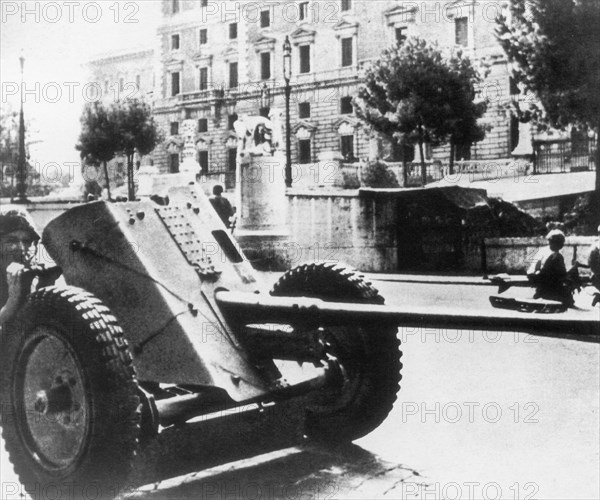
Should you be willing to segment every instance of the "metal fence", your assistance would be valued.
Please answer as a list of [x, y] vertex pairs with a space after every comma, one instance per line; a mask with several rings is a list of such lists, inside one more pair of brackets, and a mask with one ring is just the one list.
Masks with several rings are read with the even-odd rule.
[[595, 156], [596, 158], [597, 138], [593, 137], [583, 141], [574, 142], [570, 140], [534, 141], [534, 174], [564, 173], [571, 172], [596, 170]]

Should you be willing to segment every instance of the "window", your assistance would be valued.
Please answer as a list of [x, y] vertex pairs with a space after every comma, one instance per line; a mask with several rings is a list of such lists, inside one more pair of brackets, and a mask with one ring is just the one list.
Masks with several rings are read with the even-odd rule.
[[407, 38], [406, 34], [407, 28], [405, 27], [396, 27], [395, 30], [395, 38], [397, 45], [402, 45], [405, 41]]
[[300, 64], [299, 73], [309, 73], [311, 69], [310, 60], [310, 45], [303, 45], [299, 47]]
[[180, 9], [180, 4], [179, 0], [172, 0], [172, 4], [171, 5], [173, 14], [178, 13]]
[[231, 172], [235, 172], [237, 164], [237, 149], [235, 148], [229, 148], [228, 151], [228, 170]]
[[229, 64], [229, 88], [234, 88], [238, 86], [238, 63], [236, 62], [232, 62], [230, 63]]
[[235, 113], [234, 113], [228, 116], [228, 129], [230, 130], [234, 130], [234, 124], [238, 119], [238, 115]]
[[343, 114], [353, 114], [352, 96], [345, 96], [340, 99], [340, 113]]
[[298, 141], [298, 162], [302, 164], [310, 163], [312, 158], [311, 151], [311, 143], [310, 139], [302, 139]]
[[198, 120], [198, 131], [199, 133], [203, 133], [208, 131], [208, 119], [206, 118], [202, 118]]
[[260, 14], [260, 27], [263, 28], [269, 27], [271, 23], [269, 10], [262, 10]]
[[201, 67], [199, 71], [199, 90], [207, 90], [208, 88], [208, 68], [206, 67]]
[[175, 34], [171, 36], [171, 50], [179, 50], [180, 46], [180, 38], [179, 34]]
[[509, 154], [518, 146], [519, 140], [519, 121], [517, 117], [511, 114], [509, 125], [510, 146]]
[[353, 40], [351, 36], [347, 38], [342, 38], [341, 41], [342, 56], [341, 63], [342, 67], [347, 67], [353, 65]]
[[261, 107], [259, 110], [259, 115], [265, 118], [269, 118], [270, 108], [268, 107]]
[[170, 134], [173, 135], [178, 135], [179, 133], [179, 122], [171, 122], [170, 125]]
[[229, 39], [237, 39], [237, 23], [235, 22], [229, 24]]
[[271, 78], [271, 60], [269, 52], [264, 52], [260, 54], [260, 60], [261, 68], [260, 72], [262, 81]]
[[208, 40], [207, 28], [204, 28], [199, 30], [199, 43], [200, 45], [204, 45], [207, 44]]
[[517, 82], [515, 78], [511, 77], [509, 77], [509, 87], [510, 95], [517, 95], [521, 93]]
[[303, 119], [310, 118], [311, 110], [310, 106], [310, 102], [303, 102], [298, 104], [298, 114], [300, 119]]
[[468, 18], [466, 17], [455, 18], [455, 44], [461, 46], [468, 47]]
[[179, 94], [180, 92], [180, 73], [178, 72], [175, 72], [171, 73], [171, 96], [175, 96]]
[[179, 153], [169, 154], [169, 171], [172, 173], [178, 173], [179, 171]]
[[209, 158], [208, 151], [206, 150], [202, 150], [198, 151], [198, 162], [200, 166], [201, 171], [203, 172], [207, 172], [208, 170], [208, 163]]
[[341, 0], [341, 11], [348, 11], [351, 9], [352, 5], [352, 1], [350, 0]]
[[355, 157], [354, 156], [354, 135], [345, 135], [341, 137], [341, 153], [346, 161], [354, 161]]
[[301, 2], [299, 5], [299, 20], [305, 20], [308, 16], [308, 2]]

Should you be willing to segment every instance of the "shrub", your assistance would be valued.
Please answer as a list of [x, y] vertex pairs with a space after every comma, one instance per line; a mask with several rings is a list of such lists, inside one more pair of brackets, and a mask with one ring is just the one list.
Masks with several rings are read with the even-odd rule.
[[381, 188], [396, 188], [400, 187], [398, 180], [396, 176], [386, 163], [379, 161], [369, 162], [363, 170], [361, 178], [362, 185], [366, 187]]

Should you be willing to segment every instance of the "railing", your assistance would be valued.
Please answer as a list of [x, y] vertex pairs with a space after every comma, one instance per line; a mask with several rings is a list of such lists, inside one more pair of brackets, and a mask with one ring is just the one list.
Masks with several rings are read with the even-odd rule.
[[534, 141], [534, 169], [533, 173], [538, 174], [561, 173], [596, 170], [596, 163], [595, 159], [597, 144], [597, 138], [594, 137], [574, 144], [571, 140]]

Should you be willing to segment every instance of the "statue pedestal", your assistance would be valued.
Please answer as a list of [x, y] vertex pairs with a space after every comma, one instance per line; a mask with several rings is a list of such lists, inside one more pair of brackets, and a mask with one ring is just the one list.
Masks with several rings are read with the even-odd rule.
[[280, 270], [289, 267], [290, 258], [288, 254], [289, 230], [287, 219], [288, 205], [284, 178], [285, 155], [278, 151], [273, 155], [250, 155], [238, 162], [237, 177], [237, 224], [234, 234], [247, 256], [256, 268], [264, 270]]

